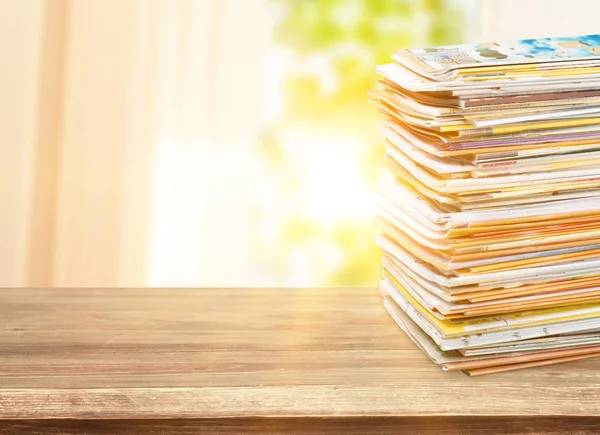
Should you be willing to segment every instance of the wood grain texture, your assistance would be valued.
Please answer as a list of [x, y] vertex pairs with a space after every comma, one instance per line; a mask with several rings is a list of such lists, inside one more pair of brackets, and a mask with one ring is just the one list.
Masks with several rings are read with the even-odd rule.
[[291, 432], [326, 433], [394, 431], [402, 433], [600, 433], [600, 362], [591, 360], [475, 378], [458, 373], [442, 373], [409, 341], [385, 312], [376, 289], [202, 289], [33, 289], [13, 290], [0, 290], [0, 433], [78, 433], [84, 426], [86, 433], [165, 433], [172, 429], [173, 433], [236, 431], [268, 433]]
[[0, 421], [0, 435], [32, 434], [97, 435], [160, 435], [174, 433], [182, 435], [236, 433], [261, 435], [268, 434], [376, 434], [386, 433], [418, 435], [522, 435], [526, 434], [579, 435], [598, 435], [598, 419], [575, 417], [558, 418], [540, 417], [474, 417], [467, 419], [449, 416], [439, 417], [365, 417], [309, 417], [202, 419], [170, 419], [148, 420], [137, 419], [101, 420], [40, 420]]

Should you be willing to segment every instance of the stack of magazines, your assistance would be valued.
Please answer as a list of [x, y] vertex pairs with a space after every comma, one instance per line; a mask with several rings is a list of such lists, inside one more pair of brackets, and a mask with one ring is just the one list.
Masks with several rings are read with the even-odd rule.
[[380, 185], [377, 244], [383, 251], [383, 277], [380, 287], [386, 309], [411, 339], [444, 371], [460, 370], [472, 376], [564, 362], [600, 356], [600, 34], [575, 37], [533, 39], [508, 42], [402, 50], [391, 56], [394, 62], [378, 67], [381, 87], [370, 96], [386, 118], [382, 130], [387, 144], [385, 170]]

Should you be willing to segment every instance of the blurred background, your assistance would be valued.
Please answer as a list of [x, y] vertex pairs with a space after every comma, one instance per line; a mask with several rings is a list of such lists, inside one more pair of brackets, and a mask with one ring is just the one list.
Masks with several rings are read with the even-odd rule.
[[494, 39], [598, 33], [592, 0], [283, 0], [0, 0], [0, 93], [0, 286], [375, 286], [379, 275], [379, 254], [374, 247], [371, 223], [379, 165], [385, 147], [378, 137], [378, 116], [365, 93], [376, 85], [375, 64], [386, 62], [395, 48], [454, 44]]

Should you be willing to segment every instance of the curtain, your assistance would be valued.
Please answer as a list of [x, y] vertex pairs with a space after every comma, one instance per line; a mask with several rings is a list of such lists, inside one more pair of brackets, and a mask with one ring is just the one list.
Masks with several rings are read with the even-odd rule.
[[[238, 159], [252, 155], [258, 113], [255, 83], [260, 82], [260, 64], [269, 40], [270, 6], [268, 0], [47, 0], [0, 0], [0, 44], [6, 66], [0, 73], [2, 132], [0, 170], [0, 286], [106, 286], [191, 285], [210, 282], [215, 263], [239, 260], [248, 253], [240, 250], [228, 255], [216, 248], [215, 241], [231, 246], [244, 231], [229, 228], [237, 206], [234, 200], [219, 205], [215, 191], [225, 198], [234, 185], [218, 186], [222, 176], [238, 177], [250, 175]], [[223, 174], [210, 162], [220, 158]], [[243, 200], [243, 187], [236, 198]]]

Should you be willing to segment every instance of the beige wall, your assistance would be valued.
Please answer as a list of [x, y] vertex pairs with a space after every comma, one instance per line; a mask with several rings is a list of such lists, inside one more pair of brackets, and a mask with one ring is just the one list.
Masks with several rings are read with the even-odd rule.
[[600, 2], [596, 0], [482, 0], [481, 40], [504, 40], [520, 38], [531, 38], [549, 36], [564, 36], [588, 34], [594, 34], [599, 32]]

